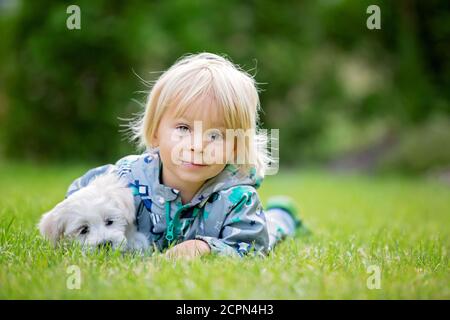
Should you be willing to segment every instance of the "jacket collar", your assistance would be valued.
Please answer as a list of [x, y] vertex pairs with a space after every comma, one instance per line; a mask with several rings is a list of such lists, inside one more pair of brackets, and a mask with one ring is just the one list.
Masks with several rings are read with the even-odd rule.
[[[166, 201], [174, 201], [178, 196], [179, 190], [167, 186], [161, 183], [162, 162], [161, 162], [158, 149], [144, 153], [134, 164], [133, 175], [134, 179], [146, 180], [139, 183], [148, 185], [150, 189], [148, 193], [149, 198], [154, 202], [158, 203], [158, 205], [162, 207]], [[189, 206], [195, 206], [199, 204], [201, 208], [204, 205], [212, 193], [238, 185], [250, 185], [258, 188], [263, 178], [255, 176], [255, 170], [251, 170], [247, 175], [243, 175], [236, 166], [232, 164], [228, 164], [223, 171], [216, 176], [207, 180], [190, 201]], [[141, 169], [144, 175], [137, 174]]]

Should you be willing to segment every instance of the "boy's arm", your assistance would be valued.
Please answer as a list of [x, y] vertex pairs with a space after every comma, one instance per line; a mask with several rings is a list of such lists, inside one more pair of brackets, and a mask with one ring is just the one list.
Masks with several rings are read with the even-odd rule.
[[88, 171], [82, 176], [75, 180], [69, 187], [66, 196], [66, 198], [70, 196], [73, 193], [87, 186], [95, 177], [115, 171], [121, 177], [129, 175], [131, 170], [130, 167], [133, 161], [137, 160], [139, 157], [139, 155], [129, 155], [119, 160], [114, 164], [108, 164], [94, 168]]
[[195, 239], [197, 240], [188, 240], [178, 244], [165, 252], [166, 256], [170, 258], [178, 258], [180, 257], [190, 259], [198, 257], [207, 254], [212, 253], [209, 245], [206, 241]]
[[65, 197], [66, 198], [77, 191], [85, 187], [96, 177], [103, 174], [111, 172], [116, 169], [116, 166], [109, 164], [91, 169], [88, 171], [82, 176], [73, 181], [69, 187]]

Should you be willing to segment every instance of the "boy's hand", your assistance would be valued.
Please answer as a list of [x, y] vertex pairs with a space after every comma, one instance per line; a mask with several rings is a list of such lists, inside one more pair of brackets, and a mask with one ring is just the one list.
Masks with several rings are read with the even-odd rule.
[[207, 254], [211, 252], [209, 245], [205, 241], [199, 240], [188, 240], [183, 242], [176, 245], [170, 249], [166, 251], [165, 255], [169, 258], [175, 259], [182, 258], [190, 260], [197, 257]]

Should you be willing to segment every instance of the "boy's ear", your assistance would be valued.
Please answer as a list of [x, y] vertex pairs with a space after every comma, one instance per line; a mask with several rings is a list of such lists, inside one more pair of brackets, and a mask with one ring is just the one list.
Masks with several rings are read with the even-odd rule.
[[158, 136], [154, 136], [152, 140], [153, 140], [153, 143], [154, 147], [159, 147], [159, 140]]
[[157, 130], [156, 130], [153, 136], [149, 138], [151, 146], [156, 147], [160, 146], [159, 145], [159, 140], [157, 132]]
[[236, 162], [237, 160], [237, 137], [234, 138], [233, 151], [232, 157], [233, 162]]

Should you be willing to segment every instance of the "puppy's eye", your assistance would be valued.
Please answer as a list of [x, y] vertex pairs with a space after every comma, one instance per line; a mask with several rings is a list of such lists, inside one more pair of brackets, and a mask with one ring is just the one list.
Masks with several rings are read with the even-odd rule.
[[114, 221], [112, 219], [108, 219], [107, 221], [106, 219], [105, 225], [108, 226], [112, 225]]
[[87, 226], [83, 226], [80, 230], [80, 234], [83, 235], [88, 233], [89, 231], [89, 227]]

